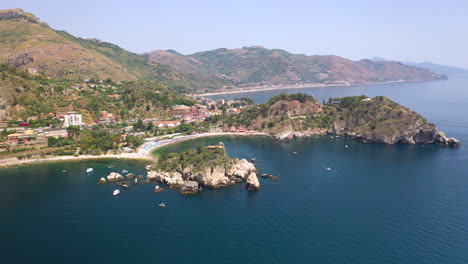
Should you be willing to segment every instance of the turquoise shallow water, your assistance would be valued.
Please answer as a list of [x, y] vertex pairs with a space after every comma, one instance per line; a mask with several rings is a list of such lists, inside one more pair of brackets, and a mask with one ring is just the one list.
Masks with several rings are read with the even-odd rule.
[[[366, 144], [343, 138], [335, 139], [324, 137], [282, 143], [266, 138], [234, 137], [216, 137], [184, 142], [163, 149], [168, 152], [182, 150], [188, 147], [225, 142], [230, 157], [247, 158], [257, 157], [260, 173], [270, 173], [280, 178], [279, 182], [260, 178], [262, 189], [258, 192], [247, 192], [241, 184], [218, 190], [208, 190], [196, 195], [184, 196], [168, 189], [156, 195], [152, 193], [155, 184], [137, 185], [125, 190], [117, 197], [112, 196], [115, 185], [97, 185], [97, 180], [110, 172], [125, 169], [137, 174], [145, 173], [143, 164], [120, 160], [56, 163], [0, 170], [0, 246], [3, 263], [79, 263], [90, 262], [113, 263], [319, 263], [468, 263], [468, 153], [465, 148], [453, 149], [432, 145], [420, 146], [391, 146]], [[449, 134], [468, 144], [468, 87], [466, 78], [443, 82], [419, 83], [365, 87], [346, 87], [323, 91], [319, 89], [302, 90], [320, 97], [354, 94], [383, 94], [421, 113]], [[272, 94], [251, 95], [258, 102]], [[85, 172], [86, 167], [93, 167], [96, 171], [89, 176]], [[166, 208], [157, 207], [160, 202], [166, 203]], [[326, 171], [323, 166], [332, 167], [332, 171]], [[117, 168], [106, 168], [110, 164], [115, 164]]]

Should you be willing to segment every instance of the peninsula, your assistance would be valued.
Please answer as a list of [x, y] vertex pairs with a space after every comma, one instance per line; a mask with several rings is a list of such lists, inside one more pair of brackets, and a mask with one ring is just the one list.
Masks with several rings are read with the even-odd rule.
[[371, 143], [392, 144], [439, 144], [454, 147], [460, 147], [461, 143], [456, 139], [447, 137], [444, 133], [439, 131], [434, 124], [430, 123], [420, 115], [402, 106], [386, 97], [380, 96], [372, 98], [365, 96], [358, 96], [339, 98], [331, 98], [326, 102], [321, 103], [310, 95], [299, 94], [281, 94], [270, 99], [268, 103], [256, 105], [250, 108], [246, 109], [235, 115], [223, 115], [210, 117], [205, 121], [215, 125], [231, 125], [242, 126], [246, 129], [262, 132], [280, 140], [290, 140], [294, 138], [305, 138], [315, 135], [340, 135]]

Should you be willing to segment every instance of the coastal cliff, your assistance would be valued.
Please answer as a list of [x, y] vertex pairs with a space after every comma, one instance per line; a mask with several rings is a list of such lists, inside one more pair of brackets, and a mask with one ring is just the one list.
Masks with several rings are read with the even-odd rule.
[[258, 190], [260, 187], [256, 174], [257, 170], [253, 164], [244, 159], [232, 159], [226, 153], [223, 145], [217, 146], [210, 146], [203, 148], [193, 149], [180, 153], [173, 153], [169, 155], [161, 155], [158, 160], [158, 163], [153, 170], [148, 172], [147, 180], [156, 180], [166, 184], [172, 188], [178, 188], [181, 193], [187, 194], [196, 193], [205, 187], [212, 188], [218, 188], [228, 186], [243, 181], [248, 180], [246, 188], [250, 190]]
[[339, 98], [332, 98], [326, 103], [321, 103], [311, 96], [303, 94], [282, 94], [272, 98], [268, 103], [255, 106], [225, 120], [224, 123], [235, 123], [245, 125], [248, 129], [261, 131], [279, 140], [290, 140], [294, 138], [310, 137], [314, 135], [341, 135], [366, 142], [388, 144], [437, 144], [459, 148], [461, 144], [457, 139], [450, 137], [438, 130], [436, 126], [417, 113], [383, 96], [371, 98], [364, 96], [358, 96]]

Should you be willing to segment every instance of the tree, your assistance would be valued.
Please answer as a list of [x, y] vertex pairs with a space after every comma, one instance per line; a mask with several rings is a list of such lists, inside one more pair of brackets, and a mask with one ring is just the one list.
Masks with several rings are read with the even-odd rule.
[[146, 131], [152, 131], [154, 127], [153, 123], [152, 122], [148, 122], [146, 129]]
[[190, 133], [194, 130], [193, 129], [192, 125], [187, 123], [184, 123], [179, 126], [179, 131], [181, 132], [185, 132]]
[[48, 140], [48, 146], [51, 147], [55, 147], [58, 143], [58, 139], [57, 139], [54, 137], [49, 137]]
[[142, 120], [140, 119], [138, 119], [134, 126], [134, 130], [136, 131], [140, 131], [144, 129], [144, 125]]

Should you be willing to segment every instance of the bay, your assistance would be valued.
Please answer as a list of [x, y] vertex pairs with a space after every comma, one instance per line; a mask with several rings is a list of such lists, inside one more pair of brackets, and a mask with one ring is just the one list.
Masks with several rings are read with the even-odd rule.
[[[3, 263], [77, 263], [92, 262], [111, 263], [148, 262], [183, 263], [468, 263], [468, 153], [465, 147], [454, 149], [434, 145], [392, 146], [362, 143], [344, 138], [319, 137], [280, 143], [264, 137], [211, 137], [171, 145], [160, 150], [167, 153], [224, 141], [231, 158], [257, 158], [256, 167], [263, 173], [269, 173], [281, 179], [277, 182], [262, 178], [260, 192], [247, 192], [242, 184], [186, 196], [168, 189], [160, 193], [153, 193], [155, 183], [132, 186], [117, 197], [111, 195], [116, 186], [111, 184], [100, 185], [96, 182], [111, 171], [127, 170], [136, 174], [145, 174], [144, 164], [126, 160], [111, 160], [53, 163], [0, 170], [0, 245]], [[384, 95], [420, 113], [449, 135], [456, 137], [464, 144], [468, 144], [468, 79], [459, 78], [446, 81], [288, 90], [283, 92], [303, 92], [314, 95], [320, 100], [350, 95]], [[216, 96], [212, 98], [252, 97], [256, 102], [266, 102], [270, 97], [284, 91], [266, 91], [254, 93]], [[92, 166], [96, 172], [87, 175], [85, 169]], [[167, 206], [163, 209], [156, 205], [163, 201]], [[333, 168], [328, 172], [324, 166]]]

